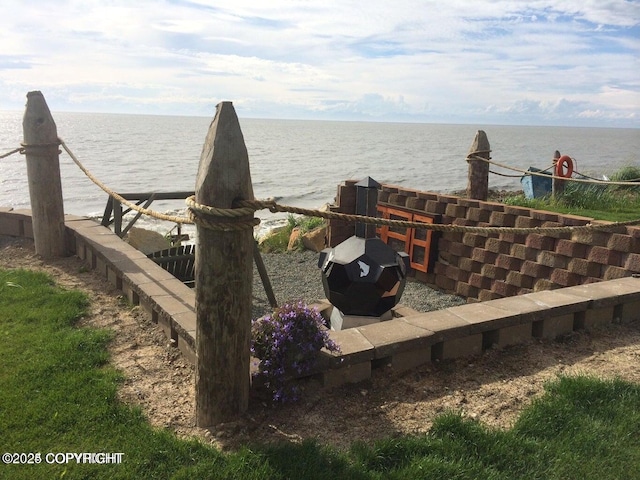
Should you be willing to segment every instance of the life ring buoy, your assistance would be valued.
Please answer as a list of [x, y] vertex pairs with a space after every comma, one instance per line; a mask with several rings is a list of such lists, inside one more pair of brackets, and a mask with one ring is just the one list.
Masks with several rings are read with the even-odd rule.
[[568, 178], [572, 176], [574, 170], [573, 161], [571, 157], [567, 155], [562, 155], [557, 161], [555, 171], [555, 175], [559, 177]]

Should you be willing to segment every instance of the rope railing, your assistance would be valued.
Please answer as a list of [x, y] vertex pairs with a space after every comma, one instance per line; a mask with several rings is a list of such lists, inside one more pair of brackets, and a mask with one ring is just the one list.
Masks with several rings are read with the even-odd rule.
[[442, 232], [447, 231], [491, 234], [496, 233], [512, 233], [517, 234], [540, 233], [561, 233], [584, 230], [605, 230], [619, 227], [636, 225], [640, 224], [640, 219], [634, 221], [592, 225], [576, 226], [519, 228], [513, 227], [479, 227], [422, 223], [348, 214], [281, 205], [272, 200], [244, 200], [239, 202], [230, 209], [224, 209], [199, 204], [195, 202], [195, 196], [187, 197], [188, 217], [183, 217], [166, 215], [137, 205], [125, 199], [101, 182], [86, 169], [69, 148], [61, 138], [60, 143], [63, 148], [85, 175], [107, 193], [131, 209], [152, 217], [177, 223], [190, 224], [199, 223], [207, 228], [223, 230], [233, 230], [252, 227], [259, 223], [259, 219], [254, 219], [253, 215], [256, 210], [267, 209], [273, 213], [290, 213], [343, 221], [393, 227], [423, 229]]
[[[226, 231], [248, 228], [252, 228], [260, 223], [259, 219], [252, 217], [257, 210], [267, 209], [273, 213], [289, 213], [334, 220], [339, 220], [351, 223], [362, 223], [371, 225], [418, 229], [442, 232], [455, 232], [485, 234], [498, 234], [502, 233], [523, 234], [537, 233], [542, 234], [557, 234], [582, 231], [607, 231], [622, 227], [640, 225], [640, 219], [624, 222], [602, 223], [575, 226], [508, 227], [472, 226], [426, 223], [357, 215], [282, 205], [270, 199], [262, 200], [242, 200], [235, 203], [234, 208], [219, 208], [198, 204], [193, 196], [186, 198], [187, 216], [167, 215], [138, 205], [129, 201], [110, 188], [93, 175], [80, 161], [63, 140], [59, 139], [60, 145], [82, 172], [95, 184], [110, 196], [129, 208], [142, 214], [161, 220], [182, 224], [198, 224], [207, 228]], [[475, 156], [467, 157], [482, 160], [500, 167], [528, 174], [535, 174], [535, 172], [528, 172]], [[4, 154], [0, 158], [24, 151], [26, 145]], [[593, 182], [620, 185], [638, 185], [631, 182]], [[547, 178], [551, 176], [542, 174]]]
[[176, 223], [194, 223], [185, 217], [168, 215], [139, 206], [127, 200], [116, 192], [108, 187], [93, 175], [78, 159], [63, 140], [59, 138], [60, 144], [65, 151], [82, 172], [95, 184], [113, 198], [135, 211], [162, 220], [170, 221]]
[[24, 152], [24, 147], [20, 147], [9, 151], [6, 153], [0, 155], [0, 159], [2, 159], [10, 156], [17, 153], [21, 153]]
[[237, 203], [242, 207], [254, 207], [258, 209], [268, 209], [272, 212], [285, 212], [337, 220], [341, 220], [353, 223], [363, 223], [373, 225], [383, 225], [407, 228], [422, 229], [443, 232], [453, 232], [494, 234], [504, 233], [525, 234], [534, 233], [545, 234], [562, 233], [589, 230], [608, 230], [613, 228], [629, 226], [640, 225], [640, 219], [631, 221], [606, 224], [591, 224], [580, 226], [532, 227], [523, 228], [513, 227], [479, 227], [444, 224], [430, 224], [419, 222], [386, 219], [361, 215], [354, 215], [327, 211], [323, 211], [280, 205], [271, 200], [245, 200]]
[[520, 169], [487, 159], [472, 154], [466, 159], [480, 160], [505, 169], [518, 172], [524, 175], [534, 176], [575, 182], [605, 185], [628, 186], [640, 186], [636, 181], [613, 181], [592, 179], [570, 178], [539, 172], [533, 172]]
[[[489, 173], [500, 176], [504, 177], [513, 178], [522, 178], [524, 174], [516, 174], [512, 175], [494, 171], [489, 169]], [[552, 165], [538, 172], [545, 175], [546, 178], [551, 178], [549, 174], [545, 174], [543, 173], [546, 172], [554, 168], [554, 167], [553, 163]], [[527, 171], [526, 172], [527, 177], [528, 175], [533, 172]]]

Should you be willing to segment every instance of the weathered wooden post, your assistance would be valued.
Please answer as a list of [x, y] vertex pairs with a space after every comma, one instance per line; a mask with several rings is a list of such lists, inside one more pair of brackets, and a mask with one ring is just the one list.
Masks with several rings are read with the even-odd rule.
[[253, 245], [253, 256], [256, 267], [259, 274], [261, 278], [266, 295], [271, 307], [275, 308], [278, 306], [276, 298], [263, 260], [259, 249], [258, 242], [254, 240]]
[[[252, 300], [253, 232], [251, 215], [230, 220], [225, 217], [221, 222], [238, 224], [238, 228], [227, 227], [215, 228], [216, 217], [206, 219], [213, 225], [204, 226], [197, 221], [196, 278], [196, 304], [197, 316], [196, 339], [197, 366], [196, 373], [196, 421], [198, 426], [206, 427], [230, 420], [248, 409], [250, 378], [250, 340]], [[203, 147], [196, 181], [195, 200], [198, 204], [226, 209], [232, 208], [234, 200], [254, 200], [247, 151], [236, 113], [231, 102], [222, 102], [218, 106]]]
[[[561, 197], [564, 192], [565, 185], [565, 181], [558, 178], [553, 178], [552, 183], [552, 196], [555, 198]], [[552, 172], [554, 176], [558, 175], [557, 165], [561, 155], [557, 149], [554, 153], [553, 163], [553, 167]]]
[[23, 144], [26, 161], [28, 182], [32, 215], [35, 250], [37, 254], [46, 259], [65, 256], [66, 252], [65, 243], [64, 211], [60, 172], [57, 128], [43, 95], [40, 91], [32, 91], [27, 94], [27, 102], [23, 120]]
[[489, 163], [481, 159], [491, 160], [490, 154], [491, 150], [486, 133], [482, 130], [478, 130], [467, 156], [467, 161], [469, 165], [468, 172], [468, 179], [467, 194], [468, 198], [486, 201], [488, 197], [488, 189]]

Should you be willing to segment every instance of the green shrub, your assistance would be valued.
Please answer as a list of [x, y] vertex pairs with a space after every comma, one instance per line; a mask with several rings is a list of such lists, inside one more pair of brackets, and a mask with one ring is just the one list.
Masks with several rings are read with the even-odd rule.
[[571, 182], [566, 186], [562, 195], [556, 199], [551, 198], [551, 202], [568, 208], [591, 209], [611, 209], [615, 208], [617, 201], [614, 190], [606, 185], [590, 184]]
[[636, 166], [626, 166], [611, 175], [611, 180], [616, 182], [623, 181], [631, 181], [640, 182], [640, 167]]
[[[290, 236], [294, 228], [299, 228], [303, 234], [313, 230], [325, 224], [325, 221], [321, 218], [317, 217], [295, 216], [291, 214], [287, 217], [287, 222], [285, 226], [275, 231], [263, 239], [260, 243], [260, 250], [264, 253], [283, 253], [287, 251]], [[294, 249], [297, 250], [303, 250], [302, 242], [299, 240]]]
[[264, 253], [279, 253], [287, 251], [289, 239], [291, 233], [291, 229], [284, 227], [272, 232], [259, 242], [260, 251]]

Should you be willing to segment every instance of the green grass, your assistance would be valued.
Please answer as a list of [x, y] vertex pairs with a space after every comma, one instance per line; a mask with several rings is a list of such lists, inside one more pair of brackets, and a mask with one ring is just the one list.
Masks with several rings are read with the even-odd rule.
[[[640, 167], [634, 166], [629, 165], [624, 167], [617, 171], [612, 174], [610, 180], [616, 182], [640, 182]], [[623, 188], [630, 188], [628, 187], [620, 187]], [[639, 186], [635, 188], [640, 188]]]
[[[540, 199], [527, 199], [522, 195], [515, 195], [502, 200], [506, 204], [562, 213], [583, 216], [601, 220], [620, 222], [636, 220], [640, 219], [640, 186], [620, 186], [589, 184], [574, 182], [566, 182], [564, 194], [556, 198], [551, 197]], [[611, 181], [630, 181], [640, 179], [640, 167], [627, 166], [611, 175]]]
[[309, 440], [301, 444], [253, 445], [227, 454], [195, 441], [183, 441], [168, 431], [151, 428], [139, 410], [117, 402], [116, 390], [123, 377], [108, 365], [107, 345], [111, 336], [110, 332], [74, 326], [86, 311], [87, 299], [82, 293], [59, 289], [48, 276], [32, 272], [0, 269], [0, 417], [0, 452], [102, 452], [123, 452], [123, 463], [116, 465], [49, 465], [0, 465], [0, 478], [22, 479], [78, 478], [157, 479], [421, 479], [599, 479], [640, 478], [640, 386], [618, 380], [604, 381], [582, 377], [562, 377], [547, 386], [546, 394], [525, 410], [513, 428], [507, 431], [495, 430], [452, 412], [439, 417], [428, 435], [390, 438], [373, 443], [354, 443], [348, 450], [340, 450]]
[[[323, 226], [325, 222], [322, 218], [317, 217], [295, 216], [290, 214], [287, 219], [287, 224], [282, 228], [265, 238], [260, 244], [260, 250], [265, 253], [282, 253], [287, 251], [290, 236], [294, 228], [300, 228], [302, 233], [306, 233], [318, 227]], [[300, 250], [304, 248], [301, 241], [298, 242], [294, 250]]]

